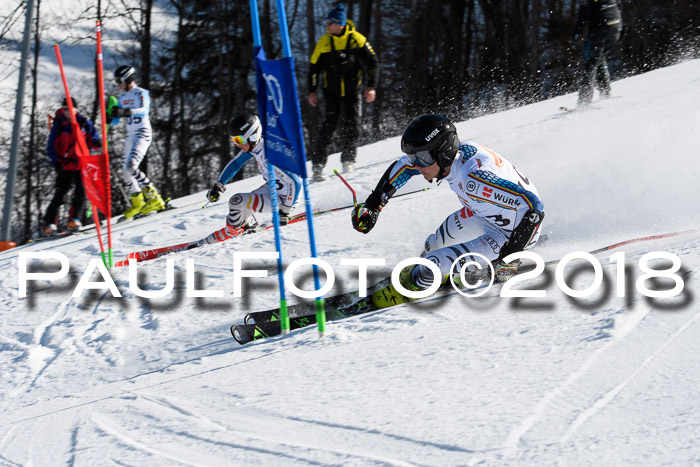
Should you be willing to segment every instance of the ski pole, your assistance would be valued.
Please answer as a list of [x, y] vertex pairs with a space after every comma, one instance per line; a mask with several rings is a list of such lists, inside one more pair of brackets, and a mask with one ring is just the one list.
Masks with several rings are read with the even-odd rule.
[[357, 200], [356, 193], [354, 189], [352, 187], [346, 180], [339, 172], [338, 169], [334, 169], [333, 171], [335, 175], [339, 176], [338, 177], [345, 185], [351, 192], [353, 196], [353, 205], [356, 206], [358, 205]]
[[201, 208], [202, 210], [206, 209], [206, 208], [210, 202], [209, 199]]

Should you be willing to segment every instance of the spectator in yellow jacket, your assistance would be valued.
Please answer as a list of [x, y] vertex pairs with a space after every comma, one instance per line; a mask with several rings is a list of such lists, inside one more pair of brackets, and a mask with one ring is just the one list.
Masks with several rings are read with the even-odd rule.
[[310, 60], [309, 93], [308, 101], [311, 106], [318, 106], [317, 87], [321, 84], [326, 103], [326, 113], [311, 157], [313, 165], [313, 181], [320, 181], [324, 180], [323, 171], [327, 158], [327, 148], [342, 111], [343, 127], [340, 135], [341, 153], [341, 161], [345, 172], [353, 171], [356, 154], [356, 141], [359, 135], [358, 118], [361, 114], [361, 100], [359, 94], [362, 86], [365, 86], [363, 93], [366, 102], [371, 103], [376, 99], [377, 57], [369, 42], [363, 35], [356, 31], [353, 22], [348, 19], [342, 4], [331, 10], [325, 20], [327, 32], [318, 41]]

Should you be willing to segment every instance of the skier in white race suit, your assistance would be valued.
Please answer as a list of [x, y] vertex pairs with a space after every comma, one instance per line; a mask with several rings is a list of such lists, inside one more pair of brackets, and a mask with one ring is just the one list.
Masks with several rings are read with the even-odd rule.
[[[211, 202], [218, 201], [222, 193], [226, 190], [225, 186], [249, 160], [254, 159], [263, 178], [268, 181], [267, 159], [265, 155], [262, 124], [257, 116], [247, 112], [233, 118], [229, 125], [229, 132], [237, 151], [233, 158], [225, 167], [212, 187], [207, 194], [207, 199]], [[271, 200], [268, 185], [267, 183], [248, 193], [236, 193], [229, 199], [229, 213], [226, 219], [226, 226], [222, 229], [213, 233], [199, 244], [209, 244], [219, 242], [237, 235], [248, 229], [254, 228], [257, 224], [253, 213], [267, 211], [271, 211]], [[298, 199], [302, 184], [300, 177], [286, 170], [274, 167], [280, 224], [285, 226]]]
[[[497, 279], [505, 280], [516, 273], [518, 264], [505, 264], [502, 259], [512, 253], [523, 251], [536, 243], [540, 235], [540, 226], [544, 216], [544, 206], [533, 183], [507, 160], [492, 150], [475, 142], [460, 142], [454, 125], [443, 114], [426, 114], [413, 119], [404, 131], [401, 142], [401, 149], [406, 154], [390, 165], [365, 203], [357, 206], [351, 214], [354, 229], [366, 234], [373, 228], [382, 209], [397, 190], [407, 183], [412, 176], [421, 175], [427, 180], [446, 180], [463, 206], [446, 218], [437, 230], [426, 239], [423, 256], [437, 265], [443, 275], [443, 281], [447, 280], [453, 264], [459, 257], [475, 253], [481, 254], [494, 264]], [[401, 285], [412, 292], [429, 289], [433, 282], [433, 274], [427, 266], [418, 264], [406, 267], [400, 274]], [[409, 301], [395, 290], [392, 285], [371, 298], [379, 308]]]
[[149, 116], [150, 106], [150, 98], [149, 91], [138, 86], [135, 82], [135, 69], [130, 66], [121, 66], [114, 71], [114, 80], [122, 91], [118, 97], [119, 107], [112, 108], [108, 116], [108, 124], [118, 124], [120, 118], [125, 118], [127, 136], [124, 147], [124, 154], [122, 164], [122, 172], [127, 191], [130, 195], [131, 207], [125, 211], [124, 217], [131, 218], [138, 214], [146, 214], [156, 211], [164, 210], [166, 206], [162, 197], [149, 178], [139, 167], [145, 156], [152, 140], [152, 130]]

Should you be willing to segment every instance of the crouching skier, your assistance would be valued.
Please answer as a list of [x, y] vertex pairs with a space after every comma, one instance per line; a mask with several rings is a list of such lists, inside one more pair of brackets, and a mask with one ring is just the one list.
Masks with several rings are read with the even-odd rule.
[[[476, 252], [489, 259], [494, 266], [497, 281], [507, 280], [515, 274], [519, 264], [505, 264], [502, 259], [512, 253], [525, 250], [536, 243], [540, 235], [540, 226], [544, 217], [543, 204], [533, 183], [505, 159], [493, 151], [475, 142], [460, 142], [455, 127], [443, 114], [426, 114], [413, 119], [404, 131], [400, 147], [406, 155], [391, 164], [365, 202], [352, 211], [352, 224], [356, 230], [366, 234], [373, 228], [382, 209], [397, 190], [413, 176], [420, 174], [428, 181], [445, 179], [458, 197], [463, 207], [447, 217], [434, 234], [426, 239], [423, 256], [437, 265], [443, 275], [443, 283], [447, 280], [453, 263], [459, 256]], [[400, 285], [411, 291], [427, 290], [433, 282], [433, 274], [429, 268], [420, 264], [407, 266], [400, 273]], [[373, 294], [371, 301], [378, 308], [383, 308], [411, 300], [399, 294], [392, 285]]]
[[[238, 151], [230, 162], [225, 166], [218, 179], [206, 195], [210, 202], [217, 202], [221, 195], [226, 189], [225, 184], [229, 182], [242, 167], [245, 163], [254, 158], [263, 177], [267, 181], [268, 177], [267, 160], [265, 156], [262, 125], [258, 117], [250, 113], [244, 113], [232, 119], [229, 126], [229, 131], [233, 142]], [[264, 184], [250, 193], [236, 193], [229, 199], [229, 213], [226, 219], [226, 226], [210, 235], [198, 243], [198, 245], [217, 243], [241, 234], [246, 230], [253, 229], [258, 224], [253, 214], [257, 212], [270, 211], [271, 202], [268, 186]], [[280, 224], [285, 226], [297, 201], [302, 185], [301, 179], [297, 175], [274, 166], [278, 199]]]

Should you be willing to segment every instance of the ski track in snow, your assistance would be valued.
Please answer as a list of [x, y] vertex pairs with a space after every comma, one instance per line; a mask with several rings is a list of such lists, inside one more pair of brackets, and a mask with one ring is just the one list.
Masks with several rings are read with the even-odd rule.
[[[165, 367], [123, 379], [81, 392], [70, 394], [63, 394], [54, 399], [49, 399], [34, 405], [33, 409], [36, 413], [29, 417], [16, 419], [10, 416], [5, 419], [5, 423], [0, 423], [0, 427], [12, 425], [25, 421], [32, 420], [83, 407], [117, 397], [143, 389], [149, 389], [154, 387], [201, 376], [214, 372], [229, 369], [233, 367], [268, 357], [283, 351], [283, 349], [265, 351], [261, 354], [223, 366], [216, 366], [197, 372], [174, 376], [167, 374], [175, 367], [196, 363], [201, 357], [181, 362], [175, 362]], [[132, 386], [142, 379], [148, 379], [159, 375], [165, 375], [157, 381], [142, 383], [137, 387]], [[128, 383], [123, 389], [120, 385]], [[80, 402], [69, 402], [74, 400], [80, 400]], [[95, 393], [100, 394], [95, 397]], [[45, 405], [47, 409], [43, 409]]]
[[[385, 445], [387, 441], [385, 434], [344, 426], [332, 426], [307, 420], [273, 416], [257, 411], [253, 413], [249, 410], [234, 410], [233, 417], [239, 424], [246, 427], [246, 431], [237, 430], [213, 420], [184, 406], [184, 401], [173, 402], [165, 398], [143, 397], [148, 401], [170, 409], [188, 418], [187, 424], [198, 423], [232, 435], [237, 439], [243, 438], [237, 448], [245, 450], [257, 451], [263, 454], [270, 454], [277, 458], [281, 452], [309, 452], [318, 451], [340, 456], [343, 462], [360, 462], [375, 461], [392, 465], [417, 465], [398, 460], [365, 452], [361, 447], [378, 442]], [[249, 447], [255, 440], [271, 446], [266, 449]], [[315, 431], [317, 424], [333, 430], [323, 430], [323, 439]], [[340, 444], [349, 444], [351, 438], [354, 449], [336, 447]], [[403, 442], [423, 444], [419, 441], [407, 440], [398, 440]], [[294, 456], [297, 461], [305, 459]], [[310, 442], [318, 438], [317, 444]], [[192, 433], [186, 436], [195, 437]], [[307, 454], [310, 458], [316, 456]]]
[[[560, 424], [551, 421], [551, 417], [562, 417], [569, 418], [579, 412], [588, 412], [592, 406], [579, 407], [576, 403], [578, 399], [587, 399], [591, 394], [581, 394], [576, 386], [577, 382], [583, 378], [589, 372], [596, 369], [596, 365], [612, 348], [616, 347], [625, 336], [633, 331], [634, 327], [645, 318], [651, 310], [634, 313], [634, 318], [626, 320], [626, 324], [615, 334], [615, 338], [609, 341], [590, 356], [581, 367], [567, 377], [563, 383], [547, 394], [538, 405], [531, 416], [527, 418], [510, 433], [506, 447], [511, 455], [515, 455], [522, 439], [533, 427], [541, 419], [549, 417], [544, 423], [560, 426]], [[560, 442], [568, 441], [578, 425], [584, 421], [578, 416]]]
[[26, 349], [24, 357], [30, 373], [22, 378], [27, 381], [26, 383], [17, 385], [14, 390], [9, 392], [9, 397], [14, 397], [32, 387], [43, 372], [59, 355], [60, 350], [49, 346], [49, 337], [53, 324], [61, 317], [65, 315], [68, 304], [68, 301], [63, 301], [53, 315], [39, 325], [34, 329], [32, 343]]
[[620, 383], [597, 400], [583, 411], [573, 422], [568, 430], [561, 439], [560, 442], [564, 443], [570, 440], [580, 426], [610, 403], [625, 387], [629, 382], [643, 370], [646, 370], [650, 362], [659, 355], [681, 334], [697, 319], [700, 314], [695, 314], [692, 318], [685, 323], [678, 331], [660, 346], [649, 356], [628, 376]]
[[[529, 448], [530, 442], [541, 443], [543, 435], [545, 443], [557, 442], [563, 444], [569, 443], [584, 424], [614, 401], [617, 395], [636, 377], [649, 368], [650, 362], [662, 355], [665, 349], [670, 345], [696, 321], [700, 313], [693, 314], [685, 321], [669, 336], [660, 331], [652, 333], [654, 338], [645, 343], [645, 354], [635, 349], [643, 337], [634, 339], [634, 334], [641, 323], [651, 320], [649, 327], [654, 327], [656, 322], [667, 318], [662, 311], [656, 311], [651, 306], [642, 310], [621, 310], [602, 319], [611, 321], [609, 334], [602, 337], [606, 339], [605, 344], [596, 350], [574, 371], [562, 382], [545, 394], [530, 415], [513, 428], [508, 437], [505, 447], [508, 456], [515, 457], [520, 450]], [[616, 372], [610, 372], [609, 368], [618, 368], [612, 363], [617, 359], [622, 359], [626, 367]], [[590, 383], [596, 376], [598, 384], [590, 388]], [[687, 276], [685, 282], [686, 291], [690, 285]], [[532, 440], [526, 441], [527, 434], [532, 434]], [[651, 343], [654, 350], [650, 353], [648, 348]], [[691, 244], [697, 246], [697, 240], [692, 240]]]
[[[10, 444], [15, 437], [17, 429], [17, 427], [13, 426], [5, 433], [0, 437], [0, 453], [4, 452], [5, 447]], [[14, 466], [20, 466], [21, 464], [14, 462], [0, 454], [0, 461], [7, 465]]]

